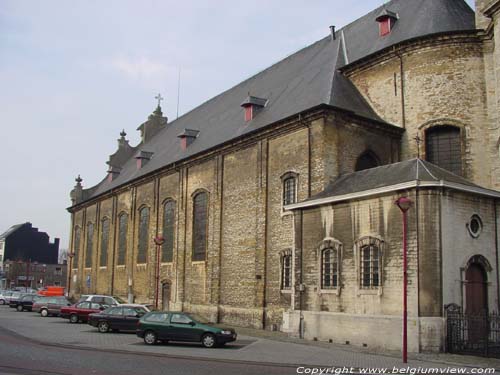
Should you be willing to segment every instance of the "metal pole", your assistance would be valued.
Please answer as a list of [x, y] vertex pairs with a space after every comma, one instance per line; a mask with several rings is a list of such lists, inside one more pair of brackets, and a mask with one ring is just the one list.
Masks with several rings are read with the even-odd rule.
[[407, 212], [403, 210], [403, 363], [407, 363]]
[[160, 245], [157, 244], [156, 249], [156, 268], [155, 283], [156, 281], [155, 290], [155, 309], [158, 310], [159, 289], [159, 283], [160, 263]]

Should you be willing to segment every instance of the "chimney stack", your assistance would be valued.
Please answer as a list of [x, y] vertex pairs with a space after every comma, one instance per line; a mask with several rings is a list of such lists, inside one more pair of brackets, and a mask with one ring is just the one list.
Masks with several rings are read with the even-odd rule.
[[332, 41], [336, 39], [335, 32], [335, 27], [336, 26], [332, 25], [330, 27], [330, 33], [331, 39]]

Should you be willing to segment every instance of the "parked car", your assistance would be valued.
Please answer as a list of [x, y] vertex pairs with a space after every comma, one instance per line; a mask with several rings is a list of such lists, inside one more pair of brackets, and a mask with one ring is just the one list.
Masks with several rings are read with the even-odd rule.
[[19, 311], [21, 312], [25, 310], [30, 311], [32, 311], [32, 306], [34, 302], [40, 298], [41, 297], [35, 294], [26, 294], [21, 297], [21, 298], [16, 300], [12, 300], [9, 304], [10, 307], [15, 308]]
[[13, 292], [11, 291], [2, 291], [4, 292], [0, 293], [0, 305], [4, 305], [9, 303], [9, 299]]
[[6, 297], [6, 303], [10, 304], [9, 305], [9, 307], [14, 308], [15, 306], [16, 305], [11, 305], [12, 302], [15, 301], [19, 300], [25, 293], [17, 292], [18, 291], [13, 291], [10, 296]]
[[109, 305], [102, 304], [93, 302], [83, 301], [85, 302], [80, 302], [74, 305], [69, 306], [61, 307], [60, 312], [60, 317], [68, 319], [70, 323], [78, 323], [79, 321], [86, 322], [89, 314], [93, 313], [97, 313], [109, 307]]
[[149, 345], [153, 345], [160, 341], [166, 343], [169, 341], [176, 341], [199, 342], [206, 348], [213, 348], [217, 346], [221, 346], [229, 342], [235, 341], [237, 337], [235, 330], [231, 328], [220, 328], [212, 326], [207, 323], [201, 323], [202, 319], [196, 318], [192, 315], [180, 312], [155, 312], [146, 313], [138, 322], [136, 332], [137, 336], [143, 338], [145, 343]]
[[98, 332], [105, 333], [110, 330], [117, 331], [135, 331], [136, 329], [137, 323], [141, 317], [151, 311], [146, 306], [134, 304], [124, 304], [122, 305], [110, 307], [98, 313], [89, 314], [88, 319], [88, 324], [98, 328]]
[[53, 316], [59, 316], [61, 308], [70, 306], [73, 304], [65, 297], [42, 297], [34, 303], [32, 307], [32, 311], [39, 313], [42, 317]]
[[115, 296], [99, 295], [83, 295], [79, 298], [78, 302], [82, 302], [85, 301], [98, 303], [103, 304], [105, 304], [109, 306], [112, 306], [126, 303], [127, 302], [120, 298]]

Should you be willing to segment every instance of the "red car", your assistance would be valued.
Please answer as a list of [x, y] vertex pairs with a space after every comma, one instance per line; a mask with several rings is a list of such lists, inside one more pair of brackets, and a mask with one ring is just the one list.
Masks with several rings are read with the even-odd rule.
[[80, 321], [87, 322], [89, 314], [94, 313], [98, 313], [103, 310], [110, 306], [93, 302], [84, 301], [67, 307], [61, 307], [60, 314], [61, 317], [69, 320], [70, 323], [77, 323]]

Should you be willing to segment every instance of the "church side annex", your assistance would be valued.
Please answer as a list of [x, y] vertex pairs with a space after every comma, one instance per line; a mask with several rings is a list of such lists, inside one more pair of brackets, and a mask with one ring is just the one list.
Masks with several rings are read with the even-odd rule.
[[[151, 304], [158, 289], [162, 309], [194, 312], [217, 322], [283, 331], [301, 337], [398, 350], [401, 336], [401, 216], [393, 201], [406, 195], [419, 204], [409, 212], [410, 351], [444, 350], [444, 306], [448, 304], [499, 311], [498, 238], [500, 171], [499, 83], [500, 53], [495, 44], [500, 35], [498, 20], [499, 1], [477, 0], [476, 15], [463, 0], [392, 0], [339, 30], [331, 29], [331, 34], [204, 103], [171, 123], [163, 114], [160, 104], [139, 128], [142, 140], [136, 147], [129, 144], [125, 132], [120, 133], [117, 151], [109, 157], [107, 175], [98, 185], [84, 189], [79, 176], [71, 197], [71, 294], [103, 293]], [[478, 290], [485, 300], [471, 301], [465, 284], [474, 271], [485, 289]], [[152, 239], [160, 235], [165, 241], [158, 248]], [[387, 339], [380, 340], [380, 329], [385, 330]]]

